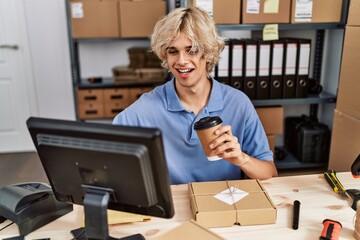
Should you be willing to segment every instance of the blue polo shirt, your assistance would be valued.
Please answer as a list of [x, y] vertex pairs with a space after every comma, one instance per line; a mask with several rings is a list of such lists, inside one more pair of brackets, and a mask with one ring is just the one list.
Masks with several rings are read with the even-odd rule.
[[196, 132], [194, 129], [194, 123], [200, 119], [207, 116], [220, 116], [223, 121], [222, 125], [231, 125], [233, 135], [237, 136], [243, 152], [258, 159], [270, 161], [273, 160], [273, 155], [269, 148], [268, 142], [263, 128], [256, 112], [250, 100], [243, 92], [212, 79], [212, 89], [208, 103], [197, 116], [192, 112], [185, 109], [180, 102], [175, 90], [174, 78], [163, 85], [157, 87], [150, 92], [144, 94], [134, 103], [116, 116], [112, 124], [159, 128], [162, 132], [164, 145], [165, 154], [169, 171], [171, 184], [179, 184], [191, 182], [206, 181], [235, 180], [240, 178], [241, 169], [225, 160], [212, 161], [208, 161], [200, 143]]

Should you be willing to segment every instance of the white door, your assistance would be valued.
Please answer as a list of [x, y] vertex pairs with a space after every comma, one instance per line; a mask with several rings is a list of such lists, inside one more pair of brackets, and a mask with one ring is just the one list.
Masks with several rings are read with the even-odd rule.
[[0, 153], [8, 152], [31, 151], [35, 150], [26, 126], [26, 120], [31, 115], [35, 115], [36, 111], [35, 89], [31, 67], [29, 46], [27, 38], [25, 15], [24, 11], [23, 0], [0, 0]]

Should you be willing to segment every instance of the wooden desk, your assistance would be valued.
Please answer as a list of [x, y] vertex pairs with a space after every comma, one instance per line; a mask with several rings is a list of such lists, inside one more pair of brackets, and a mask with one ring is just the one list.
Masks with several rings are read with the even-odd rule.
[[[250, 226], [237, 226], [222, 228], [212, 228], [211, 230], [226, 239], [260, 239], [260, 237], [267, 239], [302, 239], [318, 239], [323, 228], [322, 221], [327, 218], [341, 222], [343, 227], [340, 233], [340, 239], [353, 239], [355, 211], [351, 209], [350, 202], [343, 199], [333, 192], [324, 178], [322, 174], [309, 175], [273, 178], [262, 182], [277, 207], [277, 219], [276, 224]], [[191, 218], [187, 193], [187, 185], [174, 185], [172, 190], [175, 208], [175, 216], [171, 219], [152, 218], [150, 222], [145, 222], [125, 224], [110, 227], [110, 234], [115, 237], [121, 237], [137, 233], [141, 233], [147, 239], [154, 239], [162, 233], [175, 227]], [[27, 240], [39, 238], [49, 237], [53, 240], [62, 240], [71, 239], [70, 230], [80, 227], [83, 216], [81, 206], [75, 206], [74, 211], [45, 226], [26, 236]], [[360, 180], [353, 179], [350, 172], [336, 174], [346, 189], [352, 188], [356, 189], [360, 189]], [[292, 230], [293, 200], [301, 201], [299, 230]], [[18, 228], [14, 224], [0, 232], [0, 237], [5, 238], [18, 235]], [[1, 228], [10, 222], [7, 221], [0, 225]]]

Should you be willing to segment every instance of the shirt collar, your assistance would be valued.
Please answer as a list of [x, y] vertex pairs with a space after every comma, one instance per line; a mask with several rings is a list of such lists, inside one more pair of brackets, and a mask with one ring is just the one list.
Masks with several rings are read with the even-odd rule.
[[[223, 102], [222, 96], [221, 87], [220, 83], [212, 78], [211, 79], [212, 83], [212, 87], [208, 104], [205, 107], [209, 113], [212, 112], [222, 110], [224, 105]], [[179, 99], [175, 90], [175, 82], [174, 78], [173, 78], [165, 84], [166, 99], [168, 108], [168, 111], [182, 111], [186, 110], [182, 105]]]

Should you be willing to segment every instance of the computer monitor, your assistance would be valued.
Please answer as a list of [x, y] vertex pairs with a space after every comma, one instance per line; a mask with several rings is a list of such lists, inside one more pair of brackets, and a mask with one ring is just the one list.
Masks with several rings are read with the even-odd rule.
[[69, 203], [83, 205], [85, 214], [85, 237], [77, 239], [115, 239], [109, 236], [107, 218], [107, 209], [116, 210], [164, 218], [170, 218], [174, 215], [174, 211], [169, 182], [169, 176], [163, 146], [161, 131], [155, 128], [135, 127], [75, 121], [30, 117], [27, 121], [27, 125], [50, 184], [57, 200]]

